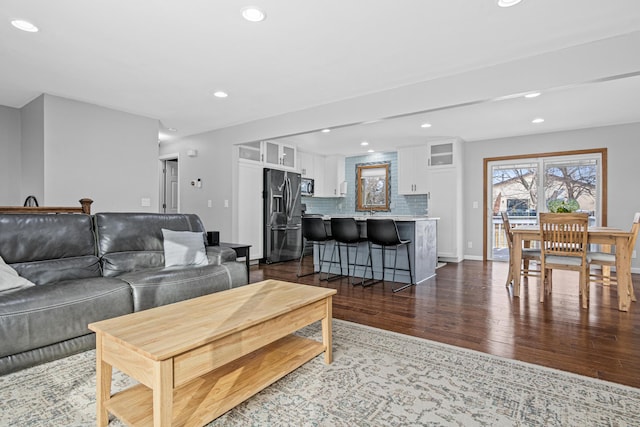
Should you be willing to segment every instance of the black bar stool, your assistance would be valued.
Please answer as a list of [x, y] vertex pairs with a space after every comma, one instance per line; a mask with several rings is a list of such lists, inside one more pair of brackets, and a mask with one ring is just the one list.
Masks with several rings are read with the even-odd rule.
[[[372, 271], [372, 277], [374, 276], [373, 269], [373, 264], [371, 256], [372, 252], [372, 245], [377, 245], [381, 247], [382, 251], [382, 282], [384, 282], [385, 276], [385, 270], [390, 267], [385, 267], [385, 249], [389, 248], [395, 252], [392, 281], [395, 281], [395, 270], [408, 271], [410, 278], [410, 283], [396, 289], [392, 289], [393, 292], [397, 292], [414, 285], [411, 269], [411, 265], [409, 247], [411, 240], [404, 240], [400, 239], [396, 223], [394, 219], [367, 219], [367, 236], [369, 243], [369, 265]], [[408, 269], [403, 269], [397, 268], [397, 251], [400, 246], [405, 246], [407, 255]], [[377, 281], [371, 284], [381, 282]]]
[[[338, 252], [341, 274], [328, 278], [330, 280], [344, 276], [342, 269], [341, 247], [347, 247], [347, 274], [350, 278], [350, 283], [354, 285], [353, 280], [357, 266], [365, 267], [366, 273], [366, 264], [357, 264], [358, 251], [359, 243], [368, 241], [365, 237], [361, 237], [355, 218], [339, 218], [331, 218], [331, 234], [336, 243], [332, 251], [331, 258], [331, 262], [333, 262], [335, 249], [338, 248]], [[353, 264], [350, 262], [349, 249], [355, 246], [355, 255]], [[351, 275], [349, 270], [351, 265], [353, 265], [353, 275]], [[364, 284], [364, 274], [362, 280], [360, 284]]]
[[[325, 259], [326, 243], [333, 240], [326, 232], [325, 221], [320, 217], [306, 217], [302, 216], [302, 232], [304, 243], [301, 251], [298, 268], [297, 277], [302, 277], [318, 273], [322, 273], [323, 262]], [[308, 246], [309, 243], [313, 249], [316, 245], [322, 247], [322, 254], [318, 253], [319, 259], [319, 271], [315, 271], [301, 275], [301, 265], [305, 250]], [[329, 275], [329, 271], [327, 271], [327, 279]], [[320, 278], [322, 280], [321, 275]]]

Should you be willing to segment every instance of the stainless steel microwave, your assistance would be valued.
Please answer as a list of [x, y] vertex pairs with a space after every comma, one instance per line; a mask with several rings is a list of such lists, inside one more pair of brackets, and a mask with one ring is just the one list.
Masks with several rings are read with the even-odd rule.
[[301, 178], [301, 195], [304, 196], [313, 196], [314, 194], [314, 180], [309, 178]]

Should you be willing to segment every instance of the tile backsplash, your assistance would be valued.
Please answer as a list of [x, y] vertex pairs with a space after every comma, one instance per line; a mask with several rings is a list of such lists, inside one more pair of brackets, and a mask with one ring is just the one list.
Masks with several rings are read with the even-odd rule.
[[361, 215], [363, 213], [355, 211], [356, 201], [356, 164], [375, 162], [390, 162], [391, 203], [389, 212], [381, 212], [377, 215], [414, 215], [419, 216], [427, 214], [428, 203], [426, 195], [415, 195], [407, 196], [398, 194], [398, 185], [397, 181], [398, 171], [397, 152], [387, 152], [385, 153], [374, 153], [369, 155], [349, 157], [345, 158], [345, 176], [347, 184], [347, 196], [339, 198], [302, 197], [302, 203], [306, 204], [306, 213], [323, 214]]

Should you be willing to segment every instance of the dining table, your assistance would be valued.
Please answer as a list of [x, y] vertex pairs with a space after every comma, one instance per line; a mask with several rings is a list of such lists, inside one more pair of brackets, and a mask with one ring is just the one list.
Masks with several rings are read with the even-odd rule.
[[[632, 233], [618, 228], [610, 227], [588, 227], [588, 243], [602, 245], [601, 250], [608, 251], [615, 245], [615, 258], [618, 293], [618, 309], [625, 312], [629, 310], [631, 299], [631, 287], [633, 286], [631, 276], [631, 255], [629, 245]], [[541, 242], [540, 225], [522, 225], [512, 228], [513, 244], [513, 297], [519, 297], [520, 293], [521, 270], [522, 266], [522, 248], [528, 246], [533, 242]]]

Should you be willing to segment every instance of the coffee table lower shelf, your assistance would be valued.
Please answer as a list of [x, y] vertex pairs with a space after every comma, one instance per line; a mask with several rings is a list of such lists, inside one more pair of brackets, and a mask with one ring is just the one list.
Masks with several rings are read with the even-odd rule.
[[[213, 420], [315, 357], [325, 351], [323, 343], [294, 335], [289, 335], [272, 343], [174, 389], [173, 394], [173, 407], [172, 426], [201, 426]], [[153, 426], [153, 398], [151, 389], [140, 384], [113, 395], [104, 404], [108, 411], [130, 426]]]

